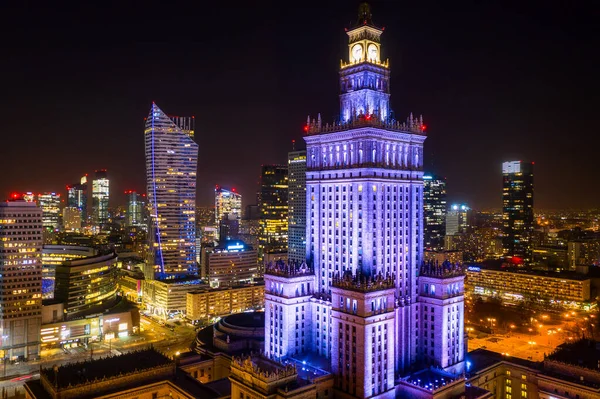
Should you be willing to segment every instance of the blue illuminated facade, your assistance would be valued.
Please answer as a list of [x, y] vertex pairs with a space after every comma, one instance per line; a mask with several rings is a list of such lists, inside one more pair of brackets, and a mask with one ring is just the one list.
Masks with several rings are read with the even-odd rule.
[[394, 119], [389, 106], [389, 62], [381, 62], [381, 29], [372, 24], [369, 6], [362, 4], [358, 24], [347, 32], [349, 40], [349, 60], [340, 62], [340, 120], [331, 125], [323, 123], [320, 117], [308, 120], [306, 128], [306, 259], [304, 263], [276, 264], [266, 265], [265, 274], [266, 305], [265, 352], [271, 358], [301, 357], [308, 353], [328, 358], [335, 378], [335, 397], [390, 398], [406, 395], [405, 387], [396, 381], [421, 367], [433, 366], [450, 375], [462, 374], [464, 359], [464, 338], [463, 271], [459, 265], [424, 265], [423, 164], [423, 146], [426, 136], [422, 117], [409, 116], [403, 123]]
[[147, 185], [147, 195], [150, 207], [151, 227], [149, 234], [150, 244], [148, 267], [145, 272], [146, 278], [155, 278], [159, 279], [184, 277], [197, 274], [197, 267], [195, 250], [196, 226], [195, 220], [196, 176], [198, 153], [198, 146], [194, 141], [193, 118], [176, 117], [172, 118], [166, 115], [157, 105], [153, 104], [145, 124], [146, 173]]

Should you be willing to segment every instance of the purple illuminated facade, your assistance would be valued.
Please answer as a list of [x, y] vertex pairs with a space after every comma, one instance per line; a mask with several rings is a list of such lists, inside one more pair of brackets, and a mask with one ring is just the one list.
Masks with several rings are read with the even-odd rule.
[[335, 389], [342, 397], [395, 397], [403, 393], [397, 379], [420, 367], [435, 366], [445, 373], [458, 374], [462, 372], [464, 359], [464, 335], [463, 272], [457, 265], [423, 265], [423, 145], [426, 138], [423, 120], [412, 115], [404, 122], [393, 120], [389, 105], [389, 63], [380, 59], [382, 30], [372, 24], [368, 7], [363, 9], [359, 23], [349, 31], [349, 62], [341, 62], [340, 79], [341, 120], [331, 125], [322, 123], [320, 117], [308, 120], [305, 139], [307, 148], [306, 170], [306, 264], [268, 265], [265, 272], [266, 292], [266, 330], [265, 353], [276, 360], [311, 353], [328, 358], [335, 378]]

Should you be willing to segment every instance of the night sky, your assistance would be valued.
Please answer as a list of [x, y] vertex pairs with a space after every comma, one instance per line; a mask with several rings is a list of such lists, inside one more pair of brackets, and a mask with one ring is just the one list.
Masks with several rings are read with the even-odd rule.
[[[359, 1], [340, 1], [251, 1], [238, 8], [227, 7], [238, 2], [192, 2], [185, 4], [145, 2], [115, 7], [58, 2], [63, 5], [25, 6], [26, 2], [6, 1], [0, 5], [0, 103], [2, 114], [0, 129], [0, 196], [7, 197], [11, 191], [60, 191], [94, 169], [108, 168], [115, 205], [123, 202], [126, 188], [145, 192], [143, 123], [153, 100], [168, 114], [196, 116], [196, 140], [199, 144], [198, 205], [211, 205], [214, 184], [236, 187], [244, 196], [244, 205], [254, 203], [261, 163], [284, 163], [293, 139], [301, 142], [306, 115], [321, 113], [324, 122], [331, 122], [338, 112], [338, 73], [340, 58], [348, 56], [345, 29], [355, 23]], [[425, 147], [426, 170], [447, 177], [449, 199], [480, 208], [501, 206], [501, 161], [522, 159], [535, 161], [535, 208], [598, 207], [600, 194], [599, 153], [600, 144], [599, 11], [592, 1], [420, 1], [371, 1], [374, 23], [384, 27], [382, 58], [389, 58], [392, 70], [392, 107], [398, 119], [423, 113], [429, 134]]]

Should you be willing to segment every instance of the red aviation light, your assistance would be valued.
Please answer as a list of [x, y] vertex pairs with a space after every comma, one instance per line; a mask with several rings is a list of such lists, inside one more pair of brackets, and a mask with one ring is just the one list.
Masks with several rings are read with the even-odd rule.
[[17, 198], [22, 197], [22, 195], [16, 192], [12, 192], [14, 193], [11, 193], [10, 197], [13, 199], [19, 199]]
[[426, 125], [423, 124], [421, 127], [421, 130], [424, 131], [426, 130]]
[[308, 132], [309, 128], [309, 126], [307, 125], [304, 126], [304, 131], [307, 132]]

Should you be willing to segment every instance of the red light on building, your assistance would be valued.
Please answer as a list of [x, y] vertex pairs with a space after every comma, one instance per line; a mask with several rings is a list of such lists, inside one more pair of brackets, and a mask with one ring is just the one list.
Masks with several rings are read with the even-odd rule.
[[422, 131], [425, 131], [426, 129], [426, 125], [422, 125], [421, 127]]
[[366, 120], [370, 120], [371, 119], [371, 115], [369, 114], [368, 113], [365, 117]]
[[11, 198], [13, 199], [17, 199], [21, 197], [22, 197], [22, 195], [18, 193], [15, 192], [11, 194]]
[[236, 190], [235, 188], [234, 188], [232, 188], [232, 192], [234, 192], [235, 194]]
[[304, 131], [307, 132], [308, 132], [309, 128], [308, 125], [305, 125], [304, 127]]

